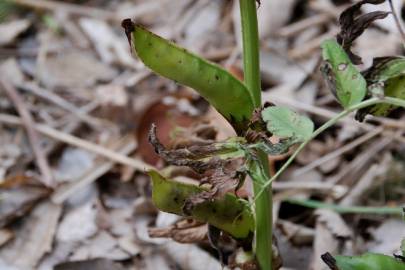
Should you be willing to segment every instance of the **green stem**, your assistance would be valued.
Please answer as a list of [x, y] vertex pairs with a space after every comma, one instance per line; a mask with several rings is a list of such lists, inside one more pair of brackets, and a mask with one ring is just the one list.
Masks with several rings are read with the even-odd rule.
[[[266, 192], [261, 192], [261, 186], [269, 179], [269, 172], [267, 155], [263, 152], [259, 151], [258, 155], [260, 163], [258, 167], [254, 165], [252, 169], [258, 177], [254, 182], [254, 188], [255, 196], [259, 191], [261, 196], [256, 196], [255, 209], [256, 222], [255, 243], [255, 251], [257, 259], [261, 269], [268, 270], [272, 270], [272, 193], [271, 188]], [[258, 29], [256, 9], [256, 1], [252, 0], [240, 0], [240, 7], [242, 31], [243, 47], [244, 79], [247, 87], [251, 95], [256, 108], [261, 107], [261, 86], [259, 60], [259, 44]], [[263, 173], [259, 172], [263, 167]]]
[[376, 215], [374, 214], [387, 215], [395, 215], [402, 216], [402, 207], [380, 207], [358, 206], [343, 206], [334, 204], [324, 203], [319, 201], [311, 200], [291, 199], [287, 199], [283, 201], [298, 205], [310, 208], [321, 209], [329, 209], [334, 211], [338, 213], [347, 214], [371, 214]]
[[259, 197], [266, 189], [271, 187], [271, 183], [281, 175], [293, 161], [300, 152], [307, 144], [321, 133], [338, 122], [342, 118], [354, 111], [370, 106], [381, 103], [385, 103], [398, 106], [405, 108], [405, 100], [389, 97], [385, 97], [383, 98], [372, 98], [352, 106], [346, 109], [328, 121], [312, 133], [311, 137], [310, 137], [302, 143], [290, 157], [277, 172], [275, 175], [274, 175], [264, 184], [259, 192], [255, 193], [255, 201], [257, 201]]
[[252, 0], [240, 0], [240, 9], [242, 29], [243, 51], [244, 75], [244, 80], [247, 87], [252, 97], [254, 105], [256, 108], [261, 106], [261, 83], [260, 78], [259, 55], [259, 46], [258, 27], [256, 9], [256, 1]]
[[[271, 186], [266, 192], [262, 192], [256, 199], [255, 204], [256, 229], [255, 250], [257, 259], [260, 265], [261, 269], [272, 269], [272, 198], [272, 190]], [[254, 162], [255, 166], [258, 166], [252, 171], [257, 171], [258, 178], [254, 179], [252, 178], [253, 181], [254, 193], [257, 194], [261, 191], [262, 185], [270, 178], [269, 173], [268, 159], [267, 154], [262, 151], [258, 152], [259, 163]]]

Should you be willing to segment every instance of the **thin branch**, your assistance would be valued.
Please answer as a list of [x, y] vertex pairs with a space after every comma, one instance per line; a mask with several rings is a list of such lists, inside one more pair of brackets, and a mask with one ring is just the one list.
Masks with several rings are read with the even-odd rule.
[[404, 30], [403, 30], [399, 19], [395, 10], [395, 8], [392, 2], [392, 0], [389, 0], [389, 4], [393, 15], [394, 17], [395, 22], [399, 31], [401, 35], [403, 46], [405, 46], [405, 35]]
[[[57, 188], [51, 198], [54, 203], [59, 204], [63, 203], [67, 199], [83, 188], [96, 180], [101, 176], [108, 172], [115, 165], [114, 161], [106, 160], [101, 162], [97, 162], [78, 180], [59, 187]], [[133, 139], [129, 135], [118, 142], [118, 145], [113, 148], [117, 153], [125, 156], [131, 153], [136, 147]]]
[[21, 123], [24, 127], [27, 133], [28, 138], [33, 151], [35, 157], [35, 161], [40, 171], [42, 176], [41, 181], [45, 186], [50, 187], [54, 186], [54, 181], [50, 167], [45, 154], [43, 150], [40, 145], [40, 141], [38, 133], [34, 128], [35, 124], [33, 119], [23, 100], [13, 85], [4, 78], [0, 76], [0, 84], [8, 96], [15, 106], [16, 109], [21, 117]]
[[76, 15], [85, 16], [89, 16], [104, 20], [120, 21], [121, 19], [113, 12], [91, 7], [87, 7], [82, 5], [78, 5], [70, 3], [66, 3], [54, 1], [44, 0], [10, 0], [15, 4], [37, 9], [46, 10], [57, 11], [61, 11], [72, 14]]
[[[39, 132], [49, 137], [80, 148], [87, 150], [91, 152], [99, 155], [116, 162], [122, 164], [129, 166], [140, 171], [157, 170], [156, 168], [140, 160], [134, 159], [124, 155], [118, 153], [107, 148], [93, 143], [74, 136], [57, 130], [45, 125], [37, 124], [32, 127]], [[11, 125], [22, 125], [22, 121], [20, 118], [5, 114], [0, 114], [0, 122]]]
[[283, 200], [292, 204], [300, 205], [305, 207], [319, 209], [328, 209], [338, 212], [336, 213], [349, 214], [371, 214], [376, 215], [374, 214], [389, 215], [396, 215], [400, 216], [402, 213], [401, 207], [379, 207], [357, 206], [342, 206], [334, 204], [324, 203], [319, 201], [311, 200], [289, 199]]
[[96, 129], [106, 125], [108, 122], [104, 120], [93, 117], [84, 112], [79, 110], [76, 106], [70, 103], [59, 96], [51, 92], [41, 88], [33, 83], [25, 83], [17, 87], [23, 90], [31, 93], [56, 105], [65, 110], [69, 112], [77, 118], [95, 128]]
[[298, 169], [294, 172], [294, 176], [298, 176], [311, 170], [319, 166], [324, 163], [334, 159], [343, 154], [364, 143], [365, 142], [378, 135], [381, 134], [384, 129], [383, 127], [380, 127], [376, 129], [369, 132], [338, 149], [318, 159], [299, 169]]

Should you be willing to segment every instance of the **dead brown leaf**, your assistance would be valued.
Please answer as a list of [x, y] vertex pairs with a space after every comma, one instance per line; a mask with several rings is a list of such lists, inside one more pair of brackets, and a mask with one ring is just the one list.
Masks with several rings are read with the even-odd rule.
[[103, 63], [97, 60], [90, 52], [71, 50], [62, 52], [56, 55], [48, 56], [38, 68], [38, 75], [41, 80], [49, 89], [62, 88], [81, 88], [93, 86], [98, 81], [108, 82], [116, 76], [117, 72], [114, 68]]
[[168, 227], [162, 228], [151, 228], [147, 231], [151, 237], [160, 237], [171, 238], [177, 242], [182, 243], [190, 243], [207, 242], [207, 224], [202, 223], [194, 220], [183, 219]]
[[340, 33], [337, 36], [337, 41], [341, 44], [343, 48], [349, 56], [352, 62], [357, 65], [362, 63], [361, 57], [353, 53], [351, 49], [353, 43], [375, 20], [382, 19], [388, 16], [389, 12], [381, 11], [376, 11], [360, 15], [360, 8], [365, 4], [381, 4], [386, 0], [363, 0], [348, 8], [340, 15], [339, 22], [341, 29]]

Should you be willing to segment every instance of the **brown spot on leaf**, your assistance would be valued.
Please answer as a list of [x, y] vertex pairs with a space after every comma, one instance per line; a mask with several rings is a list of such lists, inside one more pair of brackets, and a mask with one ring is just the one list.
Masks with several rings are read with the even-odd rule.
[[346, 63], [342, 63], [338, 65], [338, 70], [340, 71], [344, 71], [347, 67], [348, 65]]

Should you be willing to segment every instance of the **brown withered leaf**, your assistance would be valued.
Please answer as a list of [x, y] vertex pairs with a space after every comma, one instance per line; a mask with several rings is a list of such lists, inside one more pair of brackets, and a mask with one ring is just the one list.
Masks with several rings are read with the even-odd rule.
[[192, 243], [203, 242], [207, 241], [207, 224], [195, 220], [189, 219], [183, 219], [178, 221], [174, 224], [168, 227], [162, 228], [149, 228], [148, 230], [149, 236], [153, 238], [162, 237], [167, 238], [171, 238], [175, 241], [181, 243]]
[[[172, 148], [177, 144], [176, 140], [178, 137], [179, 130], [190, 130], [194, 123], [200, 122], [199, 116], [190, 115], [192, 114], [182, 112], [177, 104], [181, 100], [174, 96], [154, 96], [149, 93], [144, 93], [144, 96], [140, 99], [146, 99], [135, 106], [139, 108], [144, 105], [144, 109], [137, 109], [136, 111], [138, 116], [132, 119], [132, 124], [138, 123], [138, 127], [135, 134], [139, 144], [137, 152], [143, 160], [150, 164], [157, 166], [161, 165], [162, 161], [160, 157], [156, 155], [152, 147], [148, 142], [148, 134], [152, 123], [156, 124], [159, 128], [157, 131], [157, 137], [165, 146]], [[167, 104], [163, 101], [166, 97], [174, 100], [173, 104]], [[153, 87], [158, 87], [159, 83], [155, 83]], [[149, 104], [145, 106], [145, 102], [149, 102]], [[152, 99], [158, 99], [153, 101], [148, 101]]]
[[182, 149], [168, 150], [165, 147], [159, 140], [156, 133], [156, 125], [152, 124], [148, 135], [148, 139], [150, 143], [153, 147], [156, 153], [169, 164], [177, 166], [187, 166], [191, 168], [197, 172], [201, 173], [208, 169], [208, 164], [198, 160], [199, 156], [185, 148]]
[[360, 15], [360, 9], [362, 5], [367, 4], [373, 4], [375, 5], [383, 3], [386, 0], [363, 0], [346, 9], [339, 17], [339, 22], [341, 29], [337, 36], [337, 42], [341, 45], [348, 55], [353, 63], [357, 65], [362, 63], [361, 57], [353, 53], [351, 49], [353, 43], [370, 25], [370, 24], [376, 20], [385, 18], [390, 12], [379, 11], [371, 12], [366, 14]]
[[17, 175], [17, 176], [8, 178], [4, 183], [0, 184], [0, 196], [2, 200], [0, 204], [0, 228], [4, 227], [17, 219], [26, 215], [43, 199], [49, 195], [50, 191], [44, 187], [33, 184], [26, 176], [22, 175]]
[[216, 168], [222, 165], [221, 162], [227, 162], [221, 159], [212, 158], [207, 161], [201, 161], [205, 159], [212, 157], [221, 152], [221, 149], [216, 147], [215, 142], [208, 144], [208, 140], [202, 145], [193, 145], [189, 147], [183, 147], [181, 148], [168, 150], [160, 141], [157, 135], [156, 125], [152, 123], [148, 136], [149, 143], [153, 146], [155, 152], [164, 160], [170, 165], [181, 166], [187, 166], [191, 168], [198, 173], [202, 174], [208, 170]]
[[188, 198], [185, 203], [183, 207], [183, 212], [187, 214], [191, 213], [191, 210], [197, 205], [209, 200], [211, 200], [222, 197], [227, 193], [232, 191], [236, 194], [237, 191], [243, 184], [246, 174], [246, 173], [237, 169], [242, 166], [243, 160], [242, 158], [238, 158], [225, 160], [214, 158], [210, 161], [217, 166], [213, 169], [207, 170], [204, 175], [205, 177], [201, 180], [200, 184], [208, 184], [211, 186], [210, 190], [196, 194]]
[[210, 189], [190, 197], [185, 203], [183, 207], [183, 212], [188, 215], [195, 206], [206, 201], [222, 197], [226, 193], [232, 191], [236, 192], [242, 185], [245, 178], [246, 174], [243, 170], [239, 170], [242, 166], [244, 162], [244, 158], [237, 158], [221, 159], [214, 154], [222, 149], [216, 148], [215, 143], [204, 145], [195, 145], [178, 149], [169, 150], [158, 140], [156, 133], [156, 126], [152, 124], [149, 134], [149, 141], [154, 148], [156, 153], [169, 164], [177, 166], [185, 166], [189, 167], [202, 176], [201, 185], [209, 183]]

